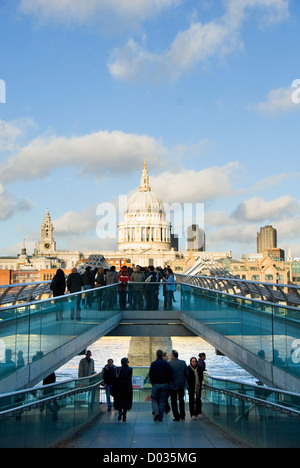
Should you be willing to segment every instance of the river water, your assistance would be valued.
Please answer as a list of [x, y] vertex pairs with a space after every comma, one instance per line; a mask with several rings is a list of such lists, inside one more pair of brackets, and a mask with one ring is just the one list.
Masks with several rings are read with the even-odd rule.
[[[206, 367], [209, 375], [215, 377], [220, 377], [245, 383], [254, 384], [257, 379], [226, 357], [216, 355], [214, 348], [200, 337], [172, 337], [172, 348], [177, 350], [179, 354], [179, 359], [183, 359], [188, 364], [192, 355], [197, 357], [200, 352], [206, 353]], [[95, 362], [95, 371], [100, 372], [110, 358], [114, 359], [114, 364], [119, 366], [122, 358], [128, 356], [130, 341], [130, 337], [117, 337], [105, 336], [100, 339], [88, 348], [92, 351], [92, 357]], [[57, 382], [78, 377], [78, 365], [83, 356], [77, 356], [56, 371]]]

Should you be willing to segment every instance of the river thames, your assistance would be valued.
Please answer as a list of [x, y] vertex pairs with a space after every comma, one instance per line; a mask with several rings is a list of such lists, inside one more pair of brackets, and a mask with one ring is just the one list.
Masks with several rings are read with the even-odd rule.
[[[200, 337], [172, 337], [172, 348], [177, 350], [179, 354], [179, 359], [184, 359], [188, 365], [192, 356], [197, 356], [201, 352], [205, 352], [207, 357], [206, 362], [207, 373], [211, 376], [225, 378], [246, 383], [254, 384], [258, 380], [225, 356], [216, 355], [215, 348], [210, 345]], [[92, 357], [95, 362], [95, 371], [100, 372], [107, 362], [109, 358], [113, 359], [115, 365], [119, 366], [122, 358], [127, 357], [130, 343], [130, 337], [118, 337], [104, 336], [88, 348], [92, 353]], [[78, 377], [78, 365], [83, 356], [77, 356], [56, 371], [57, 382], [69, 379], [73, 379]]]

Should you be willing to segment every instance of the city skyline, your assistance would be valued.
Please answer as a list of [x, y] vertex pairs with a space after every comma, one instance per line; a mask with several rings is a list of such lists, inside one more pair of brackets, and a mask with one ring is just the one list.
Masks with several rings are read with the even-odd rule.
[[59, 249], [109, 250], [114, 248], [114, 241], [97, 238], [97, 206], [102, 203], [118, 203], [118, 195], [127, 195], [138, 187], [143, 161], [147, 159], [151, 188], [165, 203], [203, 203], [207, 251], [232, 251], [234, 258], [256, 250], [256, 238], [259, 227], [271, 224], [278, 232], [278, 246], [287, 252], [290, 247], [293, 257], [300, 257], [300, 217], [298, 153], [297, 137], [300, 119], [299, 23], [300, 5], [296, 0], [209, 0], [202, 2], [183, 0], [161, 0], [157, 2], [142, 0], [108, 2], [104, 0], [47, 2], [43, 0], [14, 0], [0, 4], [2, 39], [0, 77], [6, 84], [6, 99], [0, 103], [0, 256], [20, 253], [24, 237], [28, 252], [32, 252], [39, 239], [41, 222], [48, 206], [55, 228], [54, 234]]

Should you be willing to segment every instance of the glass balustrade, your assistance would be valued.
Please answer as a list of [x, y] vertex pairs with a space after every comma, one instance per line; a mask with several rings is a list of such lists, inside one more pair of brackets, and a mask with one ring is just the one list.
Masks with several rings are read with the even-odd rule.
[[84, 378], [58, 384], [35, 388], [1, 396], [0, 401], [0, 448], [39, 448], [48, 447], [74, 433], [94, 418], [99, 413], [100, 389], [101, 378], [98, 374], [89, 378]]
[[261, 386], [254, 386], [210, 377], [206, 377], [204, 389], [202, 396], [203, 409], [209, 418], [226, 432], [233, 436], [245, 441], [258, 448], [299, 448], [300, 444], [300, 395], [280, 391]]
[[251, 353], [292, 375], [300, 378], [300, 309], [231, 295], [184, 284], [179, 285], [181, 293], [181, 310], [205, 326], [226, 337]]

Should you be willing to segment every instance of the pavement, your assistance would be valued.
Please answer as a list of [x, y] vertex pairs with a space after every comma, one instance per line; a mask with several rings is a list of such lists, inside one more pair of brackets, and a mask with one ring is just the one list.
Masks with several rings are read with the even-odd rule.
[[75, 435], [57, 446], [60, 448], [97, 448], [107, 449], [111, 448], [118, 449], [145, 449], [149, 448], [164, 449], [180, 449], [184, 448], [188, 449], [211, 448], [248, 448], [247, 446], [233, 439], [217, 427], [203, 414], [197, 421], [191, 419], [187, 410], [185, 420], [178, 422], [173, 420], [172, 412], [165, 416], [163, 422], [153, 421], [150, 403], [134, 403], [131, 411], [127, 413], [127, 418], [126, 422], [118, 421], [118, 412], [113, 410], [108, 413], [106, 404], [100, 405], [100, 411], [98, 416], [88, 425], [81, 430]]

